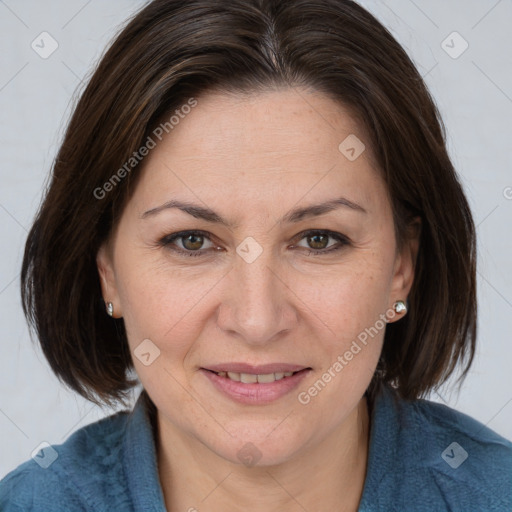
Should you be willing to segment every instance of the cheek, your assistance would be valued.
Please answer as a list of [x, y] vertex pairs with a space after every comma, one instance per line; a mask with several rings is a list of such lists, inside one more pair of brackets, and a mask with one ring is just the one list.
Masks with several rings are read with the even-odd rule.
[[[216, 272], [206, 272], [198, 267], [196, 269], [186, 268], [163, 261], [160, 254], [159, 262], [155, 263], [156, 258], [141, 254], [136, 263], [126, 257], [120, 258], [118, 264], [120, 271], [120, 292], [125, 326], [132, 353], [143, 340], [148, 339], [158, 347], [162, 356], [159, 365], [164, 361], [167, 368], [183, 369], [185, 359], [191, 354], [208, 318], [212, 313], [212, 300], [215, 286], [224, 274]], [[148, 369], [142, 365], [133, 357], [139, 375], [145, 375]]]
[[321, 365], [314, 380], [298, 390], [297, 399], [313, 416], [320, 415], [325, 425], [334, 425], [343, 420], [347, 412], [353, 409], [367, 388], [372, 378], [380, 356], [386, 327], [385, 317], [387, 301], [387, 288], [383, 279], [382, 271], [377, 266], [372, 273], [369, 268], [360, 271], [337, 276], [336, 282], [324, 287], [322, 303], [311, 300], [310, 304], [315, 304], [314, 312], [328, 328], [321, 331], [327, 333], [318, 341], [321, 345]]
[[388, 306], [390, 277], [387, 263], [374, 256], [360, 259], [361, 263], [348, 268], [317, 286], [313, 294], [307, 293], [310, 286], [296, 293], [307, 298], [307, 302], [315, 316], [321, 320], [323, 325], [322, 347], [324, 352], [322, 371], [326, 372], [321, 378], [319, 385], [326, 384], [331, 390], [324, 395], [326, 399], [331, 393], [336, 396], [336, 402], [343, 398], [338, 393], [344, 394], [351, 391], [347, 396], [357, 396], [367, 385], [373, 374], [381, 352], [386, 327], [385, 314]]
[[384, 314], [388, 306], [391, 277], [391, 263], [378, 255], [375, 251], [365, 250], [353, 254], [329, 273], [324, 272], [313, 278], [309, 277], [304, 279], [294, 277], [293, 291], [323, 323], [328, 331], [338, 339], [346, 342], [349, 337], [355, 336], [364, 329], [374, 324], [379, 315]]

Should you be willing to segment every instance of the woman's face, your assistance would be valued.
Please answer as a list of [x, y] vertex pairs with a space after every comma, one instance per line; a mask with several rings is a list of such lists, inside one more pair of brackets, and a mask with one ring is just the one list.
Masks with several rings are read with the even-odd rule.
[[[283, 462], [320, 443], [335, 432], [342, 432], [348, 418], [352, 418], [373, 374], [380, 354], [385, 330], [384, 315], [394, 322], [402, 315], [389, 315], [394, 301], [406, 298], [412, 283], [417, 244], [410, 243], [397, 255], [391, 207], [386, 187], [372, 163], [368, 141], [349, 111], [325, 96], [302, 89], [286, 89], [244, 97], [214, 93], [197, 98], [197, 105], [179, 120], [146, 156], [140, 181], [121, 218], [110, 246], [101, 249], [97, 258], [105, 301], [113, 301], [115, 318], [123, 316], [137, 374], [159, 411], [160, 428], [236, 463], [251, 460], [265, 465]], [[171, 205], [171, 201], [189, 205], [189, 213]]]

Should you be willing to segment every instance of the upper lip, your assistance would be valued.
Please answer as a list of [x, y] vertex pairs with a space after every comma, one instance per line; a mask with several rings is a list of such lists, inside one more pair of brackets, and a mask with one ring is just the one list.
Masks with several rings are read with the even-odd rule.
[[259, 365], [253, 365], [241, 362], [233, 362], [229, 363], [223, 363], [211, 365], [202, 368], [216, 372], [220, 372], [225, 371], [225, 372], [242, 373], [261, 375], [274, 373], [295, 372], [308, 368], [307, 366], [285, 363], [271, 363]]

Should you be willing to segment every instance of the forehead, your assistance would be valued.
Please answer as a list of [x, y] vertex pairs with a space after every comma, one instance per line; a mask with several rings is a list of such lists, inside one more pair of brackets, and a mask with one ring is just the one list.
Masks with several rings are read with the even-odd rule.
[[241, 95], [218, 92], [212, 92], [197, 98], [197, 104], [187, 115], [183, 115], [177, 124], [165, 138], [161, 150], [165, 144], [172, 145], [175, 156], [184, 159], [209, 158], [219, 158], [233, 160], [246, 155], [253, 158], [273, 156], [278, 157], [288, 157], [292, 154], [316, 155], [338, 151], [339, 143], [350, 134], [357, 134], [361, 139], [366, 138], [359, 124], [349, 108], [316, 91], [296, 88], [286, 88], [277, 90]]
[[[167, 201], [178, 191], [196, 203], [198, 198], [208, 200], [222, 192], [223, 198], [251, 199], [252, 203], [264, 206], [281, 198], [288, 202], [324, 200], [341, 192], [357, 201], [375, 205], [375, 195], [386, 195], [385, 187], [375, 167], [370, 145], [362, 126], [347, 107], [318, 92], [302, 89], [283, 89], [247, 95], [239, 95], [215, 92], [198, 97], [196, 106], [180, 116], [169, 130], [145, 159], [136, 197], [146, 206]], [[349, 159], [344, 152], [347, 139], [362, 154], [355, 159]], [[223, 204], [227, 209], [232, 202]]]

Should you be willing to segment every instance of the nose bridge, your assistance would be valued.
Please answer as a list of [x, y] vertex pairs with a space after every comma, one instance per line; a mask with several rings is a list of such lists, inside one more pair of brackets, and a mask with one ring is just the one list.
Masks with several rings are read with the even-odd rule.
[[237, 258], [230, 276], [230, 282], [226, 299], [221, 306], [221, 314], [218, 319], [220, 325], [223, 329], [236, 332], [249, 343], [263, 343], [272, 338], [279, 332], [291, 328], [290, 320], [294, 316], [286, 309], [290, 307], [286, 300], [285, 287], [282, 281], [277, 276], [278, 272], [272, 250], [270, 246], [264, 247], [253, 238], [247, 237], [237, 248]]
[[273, 259], [270, 248], [266, 248], [254, 261], [249, 261], [240, 256], [235, 267], [236, 280], [240, 283], [240, 298], [246, 298], [245, 303], [250, 306], [260, 306], [266, 304], [271, 305], [273, 299], [277, 299], [276, 292], [276, 273], [273, 269]]

